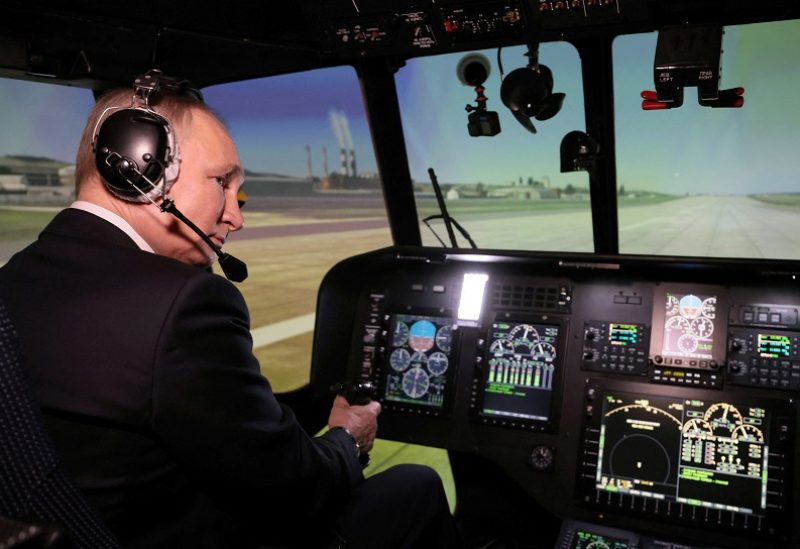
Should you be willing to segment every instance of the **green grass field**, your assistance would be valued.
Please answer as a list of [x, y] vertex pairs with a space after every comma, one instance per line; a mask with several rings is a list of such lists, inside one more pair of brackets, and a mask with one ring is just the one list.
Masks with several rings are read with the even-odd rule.
[[750, 198], [772, 205], [787, 208], [795, 209], [800, 208], [800, 194], [769, 194], [765, 195], [750, 195]]
[[[588, 209], [591, 203], [587, 200], [530, 200], [526, 201], [503, 199], [461, 199], [447, 202], [448, 212], [457, 218], [513, 212], [567, 211], [572, 210]], [[40, 231], [55, 214], [55, 210], [42, 211], [38, 209], [27, 210], [0, 206], [0, 242], [9, 241], [34, 240]], [[387, 214], [381, 203], [359, 207], [344, 206], [335, 208], [325, 207], [313, 209], [313, 198], [304, 204], [300, 218], [339, 219], [351, 217], [383, 217]], [[618, 206], [624, 208], [656, 204], [679, 198], [678, 196], [654, 194], [640, 197], [619, 197]], [[420, 218], [439, 213], [438, 206], [434, 198], [418, 198], [416, 199]], [[765, 195], [753, 198], [775, 204], [782, 204], [777, 195]], [[779, 195], [790, 197], [796, 206], [800, 206], [800, 195]], [[293, 211], [287, 210], [284, 214], [291, 215]]]
[[26, 240], [33, 241], [48, 222], [52, 219], [56, 212], [54, 211], [34, 211], [13, 209], [9, 209], [0, 207], [0, 240]]

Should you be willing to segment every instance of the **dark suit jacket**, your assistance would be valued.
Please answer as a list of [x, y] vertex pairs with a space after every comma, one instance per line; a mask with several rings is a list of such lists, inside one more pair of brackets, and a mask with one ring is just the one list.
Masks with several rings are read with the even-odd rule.
[[90, 213], [70, 208], [59, 213], [35, 242], [0, 268], [0, 293], [19, 332], [23, 356], [50, 431], [67, 470], [125, 547], [241, 547], [282, 532], [293, 538], [320, 528], [345, 500], [350, 488], [362, 478], [350, 438], [340, 430], [311, 439], [296, 422], [292, 411], [278, 404], [253, 355], [247, 308], [238, 290], [224, 278], [171, 259], [142, 251], [121, 230]]

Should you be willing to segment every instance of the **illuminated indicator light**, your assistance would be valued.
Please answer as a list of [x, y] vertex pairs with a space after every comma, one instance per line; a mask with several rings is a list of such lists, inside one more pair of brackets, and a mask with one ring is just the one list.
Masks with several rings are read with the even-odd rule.
[[459, 320], [470, 320], [475, 321], [480, 318], [485, 287], [488, 278], [488, 274], [465, 273], [464, 276], [458, 311], [458, 316]]

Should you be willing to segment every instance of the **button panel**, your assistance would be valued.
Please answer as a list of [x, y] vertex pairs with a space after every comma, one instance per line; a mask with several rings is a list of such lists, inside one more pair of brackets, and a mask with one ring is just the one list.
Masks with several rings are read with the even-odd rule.
[[584, 334], [582, 364], [582, 369], [587, 370], [642, 376], [647, 375], [649, 342], [649, 327], [642, 324], [636, 324], [594, 321], [587, 321], [584, 325]]
[[731, 384], [762, 387], [783, 390], [800, 390], [800, 333], [792, 331], [748, 328], [732, 328], [729, 332], [729, 347], [728, 368]]

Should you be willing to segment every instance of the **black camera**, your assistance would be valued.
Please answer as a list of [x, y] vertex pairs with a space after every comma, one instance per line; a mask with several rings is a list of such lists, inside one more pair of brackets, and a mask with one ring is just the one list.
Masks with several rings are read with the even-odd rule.
[[498, 113], [493, 111], [478, 110], [471, 112], [468, 116], [468, 129], [469, 135], [473, 137], [484, 136], [493, 136], [498, 134], [501, 130]]

